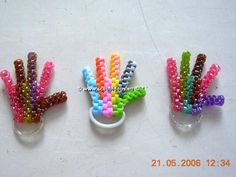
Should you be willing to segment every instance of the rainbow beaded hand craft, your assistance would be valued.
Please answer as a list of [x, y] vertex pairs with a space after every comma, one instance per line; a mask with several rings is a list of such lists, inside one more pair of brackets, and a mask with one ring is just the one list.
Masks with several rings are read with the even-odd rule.
[[48, 89], [50, 80], [54, 70], [54, 66], [53, 62], [47, 61], [44, 66], [43, 71], [39, 83], [37, 83], [37, 73], [36, 69], [37, 63], [37, 54], [33, 52], [28, 53], [27, 72], [27, 77], [26, 75], [23, 61], [20, 59], [15, 60], [14, 62], [16, 78], [16, 85], [14, 82], [10, 74], [7, 70], [0, 71], [0, 76], [3, 81], [5, 85], [6, 92], [8, 93], [10, 103], [14, 116], [14, 121], [17, 123], [37, 123], [41, 121], [43, 113], [49, 108], [57, 104], [64, 103], [67, 99], [66, 93], [64, 91], [52, 94], [51, 96], [45, 96], [47, 89]]
[[171, 99], [171, 106], [173, 111], [178, 112], [182, 112], [188, 114], [196, 115], [201, 113], [203, 107], [208, 106], [222, 106], [224, 103], [224, 95], [207, 95], [207, 92], [211, 84], [217, 75], [220, 70], [220, 66], [216, 64], [212, 64], [210, 68], [202, 79], [201, 76], [203, 70], [204, 64], [206, 61], [206, 55], [200, 54], [197, 56], [195, 64], [191, 74], [190, 73], [190, 59], [191, 55], [190, 52], [182, 52], [182, 59], [180, 67], [180, 76], [178, 75], [177, 70], [176, 60], [172, 58], [167, 58], [167, 70]]
[[136, 68], [136, 63], [133, 61], [129, 61], [119, 81], [120, 60], [120, 56], [116, 54], [112, 54], [110, 61], [110, 77], [107, 76], [105, 68], [105, 59], [101, 57], [96, 57], [96, 73], [97, 79], [95, 80], [93, 76], [89, 67], [83, 68], [83, 75], [87, 85], [87, 87], [91, 96], [93, 105], [92, 112], [94, 116], [98, 116], [102, 115], [106, 117], [110, 117], [115, 116], [113, 117], [121, 118], [123, 114], [123, 110], [125, 105], [145, 96], [146, 92], [144, 88], [139, 88], [132, 90], [127, 91], [128, 85], [131, 80], [133, 75]]

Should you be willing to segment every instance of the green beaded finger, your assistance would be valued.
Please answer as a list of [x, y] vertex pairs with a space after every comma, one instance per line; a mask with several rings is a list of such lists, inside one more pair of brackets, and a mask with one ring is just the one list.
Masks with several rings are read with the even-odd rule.
[[185, 99], [187, 96], [187, 80], [190, 73], [190, 61], [191, 53], [188, 51], [182, 53], [182, 57], [180, 69], [180, 93], [182, 98]]
[[135, 101], [140, 98], [144, 97], [146, 95], [146, 91], [145, 88], [140, 88], [130, 91], [126, 92], [121, 99], [120, 97], [119, 100], [116, 105], [113, 105], [113, 115], [118, 118], [122, 117], [123, 113], [123, 110], [125, 105]]

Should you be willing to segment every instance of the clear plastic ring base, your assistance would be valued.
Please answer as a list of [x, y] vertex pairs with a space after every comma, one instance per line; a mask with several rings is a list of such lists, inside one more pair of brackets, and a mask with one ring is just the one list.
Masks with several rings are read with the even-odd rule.
[[202, 117], [202, 113], [196, 114], [198, 115], [187, 114], [180, 112], [176, 112], [172, 110], [170, 112], [170, 117], [172, 121], [175, 125], [177, 127], [183, 130], [189, 130], [197, 126], [201, 121], [203, 116]]
[[31, 124], [25, 123], [18, 123], [14, 122], [14, 130], [17, 135], [22, 136], [27, 136], [35, 134], [39, 132], [42, 128], [44, 124], [42, 118], [41, 121], [37, 123], [29, 123]]
[[[101, 128], [108, 129], [110, 129], [118, 127], [124, 123], [125, 119], [126, 115], [125, 117], [125, 112], [123, 112], [123, 116], [119, 119], [120, 120], [113, 123], [104, 123], [97, 120], [97, 118], [95, 118], [92, 112], [92, 108], [93, 110], [92, 106], [89, 111], [90, 119], [95, 125]], [[110, 118], [106, 118], [108, 121], [108, 119], [112, 120]]]

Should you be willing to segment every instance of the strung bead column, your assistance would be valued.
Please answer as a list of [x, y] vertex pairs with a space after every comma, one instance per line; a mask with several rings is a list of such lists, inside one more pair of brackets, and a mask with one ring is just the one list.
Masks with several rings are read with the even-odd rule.
[[192, 71], [192, 74], [190, 75], [194, 76], [194, 85], [193, 92], [191, 98], [191, 103], [193, 104], [197, 102], [197, 98], [199, 97], [201, 84], [201, 75], [203, 70], [204, 64], [206, 61], [206, 55], [204, 54], [198, 54], [194, 67]]
[[100, 57], [96, 58], [96, 62], [97, 80], [98, 89], [102, 89], [99, 92], [100, 95], [103, 100], [103, 115], [107, 117], [111, 117], [112, 115], [113, 110], [112, 109], [111, 93], [112, 92], [108, 89], [111, 88], [112, 82], [107, 76], [106, 74], [105, 67], [105, 59], [103, 58], [98, 58]]
[[96, 82], [92, 75], [91, 71], [89, 67], [85, 67], [82, 72], [86, 83], [87, 83], [87, 87], [92, 99], [92, 102], [93, 106], [92, 111], [95, 116], [100, 116], [102, 114], [103, 102], [104, 101], [100, 100], [100, 96], [98, 92], [95, 90], [97, 89]]
[[116, 54], [114, 54], [111, 56], [110, 65], [110, 77], [112, 80], [112, 93], [111, 91], [112, 97], [112, 102], [113, 112], [113, 116], [117, 117], [121, 117], [121, 116], [123, 113], [123, 104], [119, 102], [121, 102], [121, 100], [117, 91], [118, 91], [119, 79], [120, 61], [120, 56]]
[[136, 64], [135, 62], [130, 60], [126, 66], [126, 67], [123, 73], [119, 82], [119, 95], [122, 96], [125, 92], [128, 86], [128, 85], [132, 78], [135, 70], [136, 68]]
[[1, 70], [0, 76], [3, 81], [5, 85], [6, 90], [8, 94], [11, 107], [14, 114], [14, 121], [17, 123], [23, 123], [24, 120], [23, 115], [23, 109], [21, 105], [20, 106], [20, 101], [18, 96], [16, 92], [16, 86], [13, 82], [12, 77], [11, 77], [9, 72], [5, 70], [3, 70], [2, 72]]
[[179, 112], [183, 110], [183, 105], [182, 107], [183, 101], [183, 100], [180, 94], [180, 78], [178, 76], [176, 63], [175, 59], [171, 58], [168, 58], [167, 61], [167, 72], [169, 81], [169, 85], [171, 98], [172, 103], [171, 103], [173, 111]]
[[202, 81], [200, 88], [202, 90], [200, 90], [203, 95], [206, 95], [208, 89], [210, 85], [216, 77], [218, 74], [220, 70], [220, 69], [219, 65], [215, 64], [211, 65], [211, 66], [209, 70], [203, 78]]
[[[33, 52], [30, 52], [28, 55], [28, 62], [27, 66], [28, 72], [27, 77], [29, 85], [30, 95], [31, 112], [32, 116], [32, 121], [34, 122], [38, 122], [39, 120], [39, 116], [36, 115], [37, 109], [37, 74], [36, 70], [37, 64], [37, 54]], [[36, 119], [38, 120], [35, 120]]]

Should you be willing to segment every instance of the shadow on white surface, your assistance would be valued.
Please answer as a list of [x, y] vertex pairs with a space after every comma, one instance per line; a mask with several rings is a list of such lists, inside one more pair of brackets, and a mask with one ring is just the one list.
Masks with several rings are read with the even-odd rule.
[[222, 109], [220, 105], [220, 107], [215, 106], [217, 107], [205, 107], [203, 110], [204, 118], [203, 118], [205, 123], [205, 121], [209, 121], [212, 124], [220, 124], [221, 121], [223, 117]]
[[52, 125], [54, 121], [58, 121], [58, 119], [63, 119], [63, 118], [66, 114], [68, 110], [68, 104], [67, 106], [68, 99], [67, 102], [57, 105], [54, 106], [50, 108], [45, 112], [43, 116], [45, 120], [44, 121], [45, 124], [51, 124], [52, 122]]

